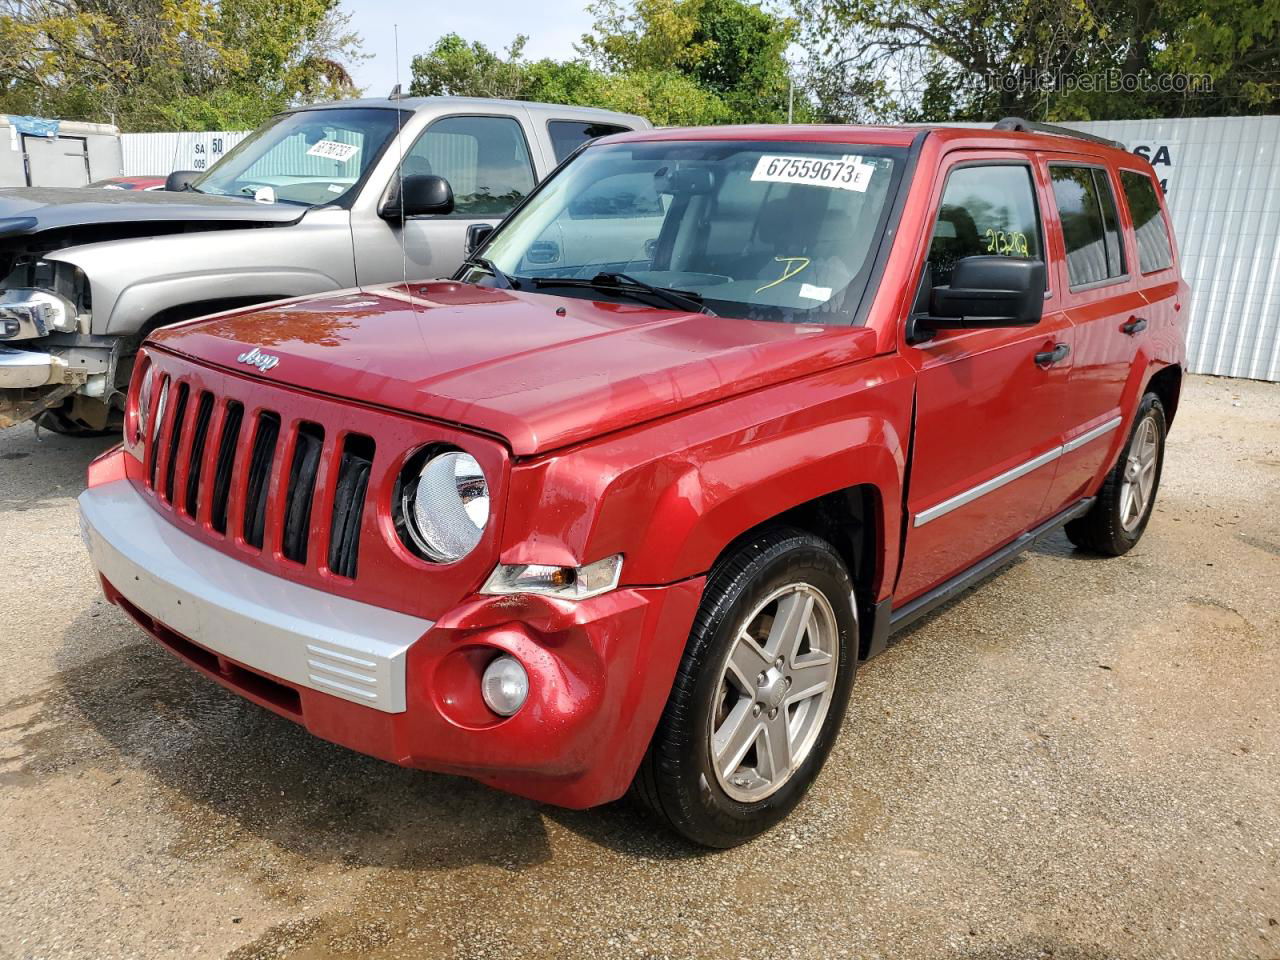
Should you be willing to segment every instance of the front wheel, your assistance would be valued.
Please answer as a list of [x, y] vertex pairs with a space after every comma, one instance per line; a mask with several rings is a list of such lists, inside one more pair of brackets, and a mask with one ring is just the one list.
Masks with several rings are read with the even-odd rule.
[[709, 580], [670, 698], [635, 782], [635, 793], [656, 815], [684, 837], [706, 846], [727, 848], [753, 838], [783, 819], [801, 800], [824, 763], [841, 725], [856, 667], [857, 623], [852, 584], [838, 553], [824, 541], [797, 530], [781, 529], [761, 534], [718, 565]]
[[1066, 536], [1076, 546], [1105, 555], [1118, 556], [1128, 552], [1140, 539], [1150, 519], [1161, 478], [1167, 423], [1162, 404], [1155, 394], [1149, 393], [1142, 398], [1126, 446], [1106, 478], [1093, 506], [1084, 516], [1070, 522], [1065, 527]]

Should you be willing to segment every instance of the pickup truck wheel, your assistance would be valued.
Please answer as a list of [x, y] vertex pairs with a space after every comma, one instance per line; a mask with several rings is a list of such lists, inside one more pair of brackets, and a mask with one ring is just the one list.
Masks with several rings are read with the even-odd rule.
[[1156, 395], [1148, 393], [1142, 398], [1128, 441], [1117, 462], [1107, 476], [1093, 506], [1087, 514], [1066, 524], [1065, 531], [1068, 538], [1077, 547], [1110, 556], [1119, 556], [1129, 551], [1140, 539], [1151, 516], [1161, 475], [1167, 424], [1162, 404]]
[[857, 618], [850, 578], [837, 552], [823, 540], [795, 529], [775, 529], [753, 539], [713, 569], [669, 699], [633, 787], [640, 800], [673, 829], [699, 845], [728, 848], [755, 837], [781, 820], [799, 803], [826, 760], [843, 718], [856, 667]]

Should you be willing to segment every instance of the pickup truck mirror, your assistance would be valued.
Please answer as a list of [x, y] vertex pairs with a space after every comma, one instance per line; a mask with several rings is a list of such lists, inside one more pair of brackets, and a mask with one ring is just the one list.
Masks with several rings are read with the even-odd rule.
[[390, 190], [379, 211], [379, 215], [384, 219], [393, 221], [425, 215], [446, 215], [454, 211], [454, 196], [451, 186], [445, 178], [434, 175], [410, 175], [393, 181]]
[[193, 181], [202, 175], [204, 171], [186, 170], [178, 170], [170, 173], [166, 179], [164, 186], [164, 191], [179, 192], [187, 191]]
[[495, 224], [483, 223], [469, 226], [466, 233], [464, 253], [469, 256], [481, 247], [488, 239], [495, 229]]
[[1045, 264], [1042, 260], [992, 255], [962, 257], [954, 265], [950, 284], [934, 287], [930, 296], [929, 316], [919, 318], [919, 326], [936, 329], [972, 329], [1036, 325], [1042, 317], [1046, 280]]

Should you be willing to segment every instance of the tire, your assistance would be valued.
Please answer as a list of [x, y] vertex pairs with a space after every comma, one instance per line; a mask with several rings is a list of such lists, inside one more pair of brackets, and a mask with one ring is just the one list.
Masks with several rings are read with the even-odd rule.
[[[1069, 540], [1078, 547], [1106, 556], [1119, 556], [1128, 552], [1140, 539], [1151, 516], [1162, 472], [1167, 423], [1162, 404], [1155, 394], [1147, 393], [1141, 400], [1126, 445], [1105, 480], [1093, 506], [1085, 515], [1066, 524], [1065, 532]], [[1134, 476], [1148, 478], [1140, 483], [1134, 483]], [[1135, 504], [1135, 497], [1140, 497], [1140, 504]]]
[[[824, 540], [791, 528], [777, 528], [760, 533], [717, 564], [710, 576], [670, 696], [633, 785], [633, 793], [660, 821], [696, 844], [727, 849], [758, 836], [786, 817], [802, 799], [827, 758], [843, 719], [856, 669], [858, 626], [851, 580], [837, 552]], [[764, 643], [746, 645], [739, 636], [749, 630]], [[713, 760], [713, 735], [719, 735], [720, 764]]]

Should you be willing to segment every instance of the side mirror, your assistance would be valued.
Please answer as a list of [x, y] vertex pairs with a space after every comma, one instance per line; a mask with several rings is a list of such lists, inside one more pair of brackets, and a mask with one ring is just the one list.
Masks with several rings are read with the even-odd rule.
[[446, 215], [454, 211], [454, 196], [450, 185], [445, 178], [433, 175], [411, 175], [393, 181], [387, 197], [379, 211], [379, 215], [384, 219], [393, 221], [420, 216], [433, 215]]
[[178, 170], [170, 173], [166, 179], [164, 186], [164, 191], [179, 192], [187, 191], [192, 183], [202, 175], [204, 171], [184, 170]]
[[466, 233], [465, 246], [465, 254], [469, 256], [481, 247], [488, 239], [495, 229], [493, 224], [482, 223], [469, 226]]
[[917, 329], [971, 329], [1033, 326], [1041, 321], [1046, 283], [1046, 267], [1042, 260], [991, 255], [962, 257], [954, 265], [950, 284], [933, 288], [930, 298], [928, 315], [915, 317]]

